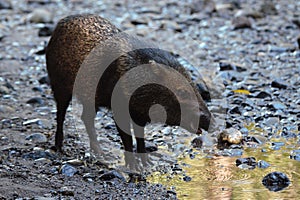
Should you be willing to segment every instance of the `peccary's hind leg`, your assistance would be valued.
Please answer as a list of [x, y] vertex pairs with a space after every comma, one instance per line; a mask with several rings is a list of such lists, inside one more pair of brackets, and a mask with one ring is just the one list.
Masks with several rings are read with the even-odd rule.
[[85, 124], [86, 130], [88, 134], [90, 142], [90, 147], [94, 152], [94, 153], [99, 155], [103, 153], [102, 152], [100, 149], [95, 129], [95, 124], [94, 122], [97, 110], [96, 110], [94, 105], [87, 103], [83, 103], [83, 110], [81, 118]]
[[[57, 123], [57, 128], [55, 138], [55, 146], [57, 150], [61, 151], [62, 149], [64, 136], [63, 131], [63, 126], [67, 109], [71, 100], [72, 96], [71, 94], [61, 93], [57, 94], [58, 93], [54, 93], [54, 97], [56, 101], [57, 107], [57, 115], [56, 119]], [[60, 95], [63, 94], [65, 95]]]
[[141, 160], [144, 167], [150, 164], [152, 164], [151, 163], [148, 156], [146, 149], [144, 135], [144, 126], [140, 126], [134, 123], [133, 122], [133, 127], [136, 140], [137, 144], [137, 154], [138, 156]]

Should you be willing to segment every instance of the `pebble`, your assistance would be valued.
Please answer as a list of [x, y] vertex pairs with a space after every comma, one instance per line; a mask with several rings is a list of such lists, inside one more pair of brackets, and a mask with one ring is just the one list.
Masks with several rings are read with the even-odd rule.
[[237, 16], [239, 17], [235, 17], [232, 21], [232, 24], [235, 30], [239, 29], [252, 28], [252, 23], [250, 19], [248, 17], [244, 16]]
[[73, 159], [63, 162], [63, 164], [69, 164], [73, 166], [79, 166], [83, 165], [83, 161], [78, 159]]
[[269, 0], [265, 0], [267, 1], [263, 1], [263, 3], [260, 8], [260, 12], [261, 12], [266, 15], [277, 15], [278, 13], [278, 12], [273, 2]]
[[105, 173], [99, 177], [101, 179], [99, 180], [105, 181], [109, 181], [115, 178], [119, 179], [123, 181], [125, 181], [126, 180], [123, 175], [122, 175], [118, 172], [114, 170], [112, 171], [110, 171]]
[[288, 177], [284, 173], [280, 172], [273, 172], [268, 174], [263, 178], [262, 183], [265, 187], [271, 191], [277, 192], [282, 190], [290, 185], [290, 181]]
[[9, 90], [6, 86], [0, 85], [0, 94], [4, 95], [9, 94], [10, 91]]
[[54, 31], [54, 26], [47, 25], [39, 29], [38, 36], [41, 37], [46, 37], [51, 36], [53, 31]]
[[189, 182], [193, 179], [189, 176], [184, 176], [183, 179], [185, 182]]
[[29, 21], [32, 23], [51, 23], [53, 22], [53, 18], [52, 13], [44, 9], [42, 9], [38, 8], [40, 9], [36, 9], [31, 13], [30, 14]]
[[15, 111], [15, 109], [9, 106], [5, 105], [0, 105], [0, 115], [1, 113], [5, 114], [14, 113]]
[[229, 129], [224, 129], [220, 134], [218, 138], [218, 143], [223, 143], [225, 142], [231, 144], [239, 144], [242, 140], [242, 133], [238, 130], [234, 128], [227, 128]]
[[29, 104], [38, 105], [43, 105], [44, 103], [44, 102], [43, 98], [39, 97], [34, 97], [30, 99], [25, 103]]
[[36, 143], [42, 143], [47, 142], [47, 138], [44, 134], [38, 133], [34, 133], [30, 135], [25, 138], [27, 140], [29, 140]]
[[61, 188], [58, 192], [62, 194], [62, 195], [69, 196], [74, 196], [75, 194], [74, 189], [70, 187], [65, 186]]
[[[236, 161], [236, 166], [244, 169], [254, 169], [256, 166], [256, 159], [253, 157], [249, 157], [247, 158], [238, 158]], [[239, 166], [242, 165], [241, 167]]]
[[222, 60], [224, 61], [220, 61], [219, 66], [220, 67], [220, 71], [222, 71], [233, 70], [238, 72], [242, 72], [248, 70], [245, 67], [238, 63], [230, 62], [231, 61]]
[[261, 91], [259, 92], [258, 92], [254, 94], [251, 95], [252, 97], [264, 99], [266, 98], [270, 98], [273, 96], [271, 94], [265, 91]]
[[257, 167], [260, 168], [264, 169], [269, 167], [271, 165], [269, 163], [263, 160], [259, 160], [257, 163]]
[[277, 79], [271, 82], [271, 87], [282, 89], [287, 89], [287, 84], [283, 81], [279, 79]]
[[294, 159], [295, 160], [300, 161], [300, 149], [296, 149], [298, 150], [293, 150], [290, 155], [290, 159]]
[[12, 4], [10, 0], [0, 0], [0, 10], [3, 9], [12, 9]]
[[203, 140], [201, 136], [197, 136], [199, 137], [194, 138], [191, 142], [193, 148], [201, 148], [203, 143]]
[[65, 164], [63, 165], [62, 165], [59, 171], [60, 171], [60, 173], [65, 175], [69, 177], [75, 176], [73, 175], [76, 174], [78, 171], [75, 167], [69, 164]]
[[48, 76], [43, 76], [43, 77], [39, 79], [39, 83], [41, 84], [45, 84], [50, 85], [50, 80]]
[[35, 150], [35, 151], [23, 154], [22, 157], [26, 159], [31, 159], [36, 160], [42, 158], [50, 159], [51, 160], [56, 158], [56, 155], [48, 151], [40, 150]]

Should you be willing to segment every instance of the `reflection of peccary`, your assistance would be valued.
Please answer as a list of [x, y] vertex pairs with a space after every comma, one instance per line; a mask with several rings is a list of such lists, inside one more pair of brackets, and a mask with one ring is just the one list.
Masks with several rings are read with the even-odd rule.
[[[195, 86], [186, 72], [173, 55], [165, 51], [147, 46], [142, 41], [124, 34], [108, 21], [98, 16], [90, 15], [73, 15], [60, 20], [50, 39], [46, 52], [46, 58], [47, 68], [57, 106], [57, 129], [55, 139], [55, 145], [57, 149], [61, 149], [63, 140], [63, 124], [67, 108], [74, 91], [83, 105], [82, 119], [89, 135], [91, 148], [97, 153], [101, 153], [94, 128], [94, 117], [100, 105], [113, 109], [114, 118], [125, 149], [127, 153], [125, 157], [126, 162], [131, 165], [128, 152], [133, 152], [133, 143], [130, 131], [130, 117], [122, 110], [129, 107], [134, 132], [137, 142], [137, 153], [145, 153], [144, 131], [143, 127], [154, 118], [159, 121], [163, 116], [162, 112], [153, 105], [157, 104], [163, 106], [166, 114], [163, 123], [170, 125], [178, 125], [192, 132], [200, 131], [200, 128], [208, 129], [212, 117]], [[117, 82], [120, 83], [121, 92], [116, 99], [116, 110], [112, 104], [112, 94]], [[142, 85], [134, 91], [129, 91], [144, 80], [156, 79], [157, 82]], [[105, 60], [112, 59], [104, 73], [98, 72], [105, 68]], [[131, 69], [141, 69], [141, 71], [125, 76]], [[120, 106], [127, 100], [129, 105]], [[113, 54], [119, 55], [114, 61]], [[185, 80], [190, 88], [183, 84]], [[181, 75], [181, 79], [177, 77], [176, 73]], [[145, 64], [142, 69], [137, 67]], [[79, 88], [76, 93], [75, 86]], [[196, 120], [197, 124], [191, 123]]]

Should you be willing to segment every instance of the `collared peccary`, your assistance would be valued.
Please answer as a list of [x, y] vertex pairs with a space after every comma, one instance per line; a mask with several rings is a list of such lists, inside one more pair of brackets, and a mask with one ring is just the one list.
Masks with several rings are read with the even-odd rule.
[[[154, 118], [159, 122], [167, 124], [180, 126], [192, 132], [208, 129], [212, 120], [212, 116], [205, 104], [191, 79], [186, 71], [180, 64], [172, 53], [159, 49], [125, 33], [124, 34], [107, 20], [99, 16], [86, 14], [69, 16], [60, 20], [57, 25], [46, 49], [46, 63], [51, 85], [57, 105], [57, 129], [55, 137], [55, 145], [57, 149], [61, 150], [63, 143], [63, 125], [67, 108], [74, 92], [82, 104], [83, 108], [82, 118], [89, 136], [91, 148], [97, 153], [101, 153], [94, 128], [94, 118], [99, 107], [104, 106], [112, 109], [116, 126], [124, 146], [125, 152], [133, 152], [133, 141], [129, 125], [133, 122], [133, 129], [137, 144], [136, 153], [146, 153], [144, 137], [144, 126]], [[126, 165], [132, 165], [130, 156], [125, 154]], [[118, 85], [119, 89], [114, 102], [112, 97]], [[163, 108], [164, 112], [160, 112], [158, 108]], [[126, 107], [129, 111], [129, 116], [126, 112]], [[196, 120], [197, 124], [191, 123]], [[125, 75], [130, 72], [130, 76]], [[78, 89], [74, 89], [76, 84]], [[144, 163], [146, 159], [142, 157]]]

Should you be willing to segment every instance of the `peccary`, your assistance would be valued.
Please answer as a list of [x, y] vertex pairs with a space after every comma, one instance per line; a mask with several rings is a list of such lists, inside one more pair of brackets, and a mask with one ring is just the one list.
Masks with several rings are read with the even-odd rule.
[[[144, 128], [146, 124], [155, 121], [167, 124], [180, 126], [192, 132], [208, 129], [212, 120], [212, 116], [187, 72], [180, 64], [172, 53], [162, 50], [139, 39], [122, 32], [107, 20], [99, 16], [86, 14], [87, 15], [74, 15], [61, 19], [58, 23], [53, 33], [46, 50], [46, 63], [51, 85], [57, 105], [57, 128], [55, 138], [55, 147], [60, 151], [63, 144], [63, 125], [67, 108], [74, 93], [82, 104], [83, 108], [82, 118], [89, 136], [91, 148], [97, 153], [101, 153], [94, 128], [94, 119], [100, 105], [112, 109], [115, 122], [126, 152], [125, 157], [126, 164], [131, 166], [136, 164], [132, 163], [133, 141], [129, 125], [133, 122], [133, 129], [137, 144], [137, 153], [146, 153], [144, 137]], [[143, 155], [141, 161], [145, 164], [147, 158]], [[112, 99], [115, 91], [116, 98]], [[125, 110], [129, 109], [129, 115]], [[197, 124], [191, 123], [196, 120]], [[163, 108], [163, 112], [158, 109]]]

